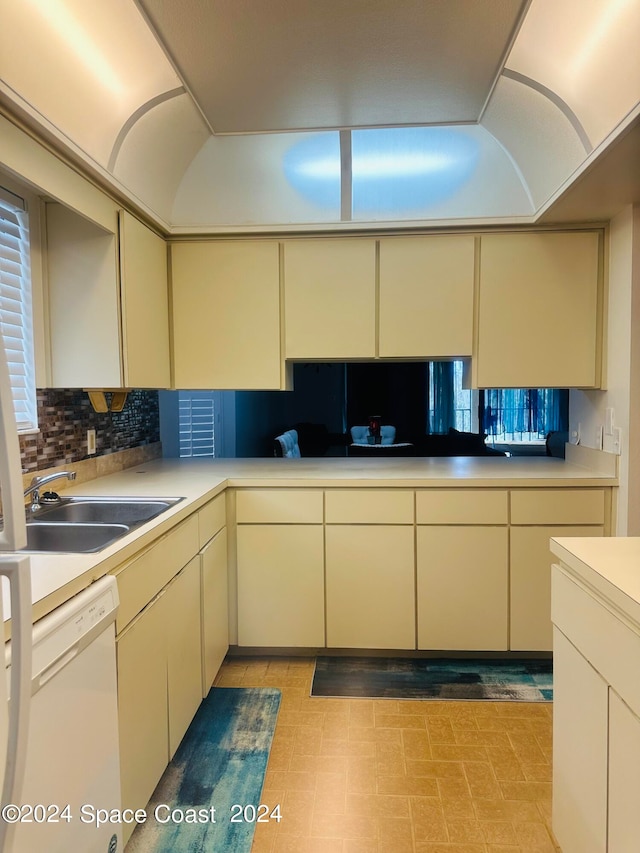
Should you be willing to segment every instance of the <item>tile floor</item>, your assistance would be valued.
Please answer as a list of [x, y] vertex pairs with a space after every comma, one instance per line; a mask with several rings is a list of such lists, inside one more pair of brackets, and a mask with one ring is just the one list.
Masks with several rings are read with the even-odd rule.
[[550, 828], [551, 792], [551, 703], [471, 702], [310, 698], [314, 660], [309, 658], [228, 658], [218, 675], [217, 686], [274, 686], [282, 689], [282, 700], [262, 797], [267, 806], [281, 805], [282, 821], [258, 824], [251, 853], [558, 853]]

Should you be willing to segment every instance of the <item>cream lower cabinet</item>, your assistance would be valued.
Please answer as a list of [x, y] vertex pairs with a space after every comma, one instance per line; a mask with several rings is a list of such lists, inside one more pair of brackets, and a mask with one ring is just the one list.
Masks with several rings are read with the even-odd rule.
[[323, 538], [321, 525], [244, 525], [237, 532], [238, 588], [238, 642], [240, 646], [324, 647], [324, 605]]
[[[557, 628], [554, 632], [554, 701], [553, 740], [554, 762], [553, 791], [553, 829], [563, 853], [607, 853], [608, 684]], [[623, 849], [611, 848], [612, 853], [623, 853]]]
[[437, 650], [504, 650], [508, 649], [508, 493], [504, 490], [461, 490], [421, 490], [416, 494], [417, 540], [417, 610], [418, 648]]
[[328, 490], [325, 497], [326, 529], [326, 593], [327, 647], [335, 648], [415, 649], [415, 581], [413, 492], [406, 490]]
[[[202, 699], [202, 658], [201, 639], [200, 562], [198, 555], [198, 523], [195, 515], [180, 524], [116, 572], [120, 599], [120, 606], [116, 623], [121, 784], [123, 808], [144, 808], [167, 764], [174, 753]], [[132, 827], [125, 826], [124, 835], [130, 834]]]
[[553, 646], [551, 615], [551, 574], [552, 556], [549, 549], [550, 538], [602, 536], [608, 533], [607, 516], [607, 500], [603, 489], [537, 489], [511, 491], [510, 570], [510, 650], [551, 651]]
[[370, 526], [328, 525], [326, 531], [327, 647], [333, 648], [415, 649], [415, 600], [413, 527], [382, 525]]
[[237, 550], [238, 641], [239, 646], [302, 647], [321, 647], [325, 645], [324, 622], [324, 578], [323, 495], [321, 490], [277, 489], [237, 490], [236, 496]]
[[[640, 694], [637, 675], [640, 665], [640, 626], [637, 620], [637, 602], [618, 588], [614, 580], [590, 566], [584, 559], [565, 561], [561, 549], [560, 565], [554, 564], [552, 571], [552, 615], [554, 627], [553, 782], [553, 830], [564, 853], [637, 853], [640, 834]], [[611, 568], [611, 577], [628, 577], [633, 565]], [[571, 555], [571, 540], [560, 539]]]
[[229, 645], [228, 590], [227, 546], [227, 530], [223, 529], [201, 549], [202, 597], [202, 637], [203, 659], [203, 696], [207, 695], [227, 653]]
[[640, 790], [640, 719], [611, 688], [609, 694], [609, 759], [608, 834], [609, 850], [618, 853], [636, 853], [640, 836], [640, 813], [638, 797]]
[[[169, 759], [168, 739], [169, 721], [167, 696], [166, 631], [168, 612], [164, 598], [160, 596], [143, 611], [117, 640], [118, 699], [122, 808], [144, 808], [163, 772]], [[125, 824], [123, 831], [126, 838], [133, 830]]]
[[213, 683], [228, 650], [229, 640], [228, 546], [226, 524], [226, 497], [224, 492], [207, 503], [198, 513], [198, 523], [201, 567], [202, 668], [202, 696], [206, 697]]
[[437, 650], [507, 650], [508, 644], [508, 527], [482, 527], [424, 526], [417, 529], [417, 541], [418, 648]]
[[167, 689], [169, 716], [169, 759], [173, 757], [202, 700], [202, 671], [200, 573], [200, 559], [196, 555], [168, 586], [164, 595], [169, 620], [166, 627], [167, 637]]

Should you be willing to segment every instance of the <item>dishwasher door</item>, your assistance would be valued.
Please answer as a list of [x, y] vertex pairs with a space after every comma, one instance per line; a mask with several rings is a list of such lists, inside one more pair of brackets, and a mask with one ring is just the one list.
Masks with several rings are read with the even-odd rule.
[[94, 818], [98, 809], [109, 811], [120, 809], [120, 787], [115, 640], [115, 620], [118, 598], [115, 578], [108, 576], [97, 581], [35, 625], [33, 631], [33, 666], [32, 697], [25, 776], [19, 821], [13, 825], [13, 853], [72, 853], [113, 853], [123, 850], [121, 824], [108, 822], [98, 827]]

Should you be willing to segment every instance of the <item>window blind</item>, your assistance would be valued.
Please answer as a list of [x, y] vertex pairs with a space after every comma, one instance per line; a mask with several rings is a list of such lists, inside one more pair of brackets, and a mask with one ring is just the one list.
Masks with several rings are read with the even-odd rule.
[[179, 435], [180, 457], [215, 457], [214, 420], [214, 401], [213, 392], [207, 391], [179, 391]]
[[28, 219], [23, 200], [0, 187], [0, 330], [7, 357], [18, 430], [36, 429], [37, 423], [32, 321], [30, 260]]

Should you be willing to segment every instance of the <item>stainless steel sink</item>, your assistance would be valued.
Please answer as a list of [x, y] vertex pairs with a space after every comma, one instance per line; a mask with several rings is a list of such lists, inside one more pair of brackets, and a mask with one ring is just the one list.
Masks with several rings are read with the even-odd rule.
[[76, 496], [60, 499], [50, 506], [44, 506], [36, 512], [28, 514], [26, 552], [88, 553], [100, 551], [135, 528], [156, 517], [184, 498], [180, 497], [151, 499], [145, 498], [81, 497]]
[[49, 507], [44, 507], [31, 516], [30, 521], [40, 523], [40, 518], [44, 523], [56, 522], [106, 524], [123, 524], [133, 527], [149, 521], [172, 506], [183, 498], [153, 499], [132, 499], [77, 497], [61, 498], [59, 503]]
[[115, 541], [129, 531], [129, 526], [118, 524], [69, 524], [60, 522], [54, 523], [37, 522], [27, 524], [27, 547], [23, 550], [34, 552], [89, 553], [98, 551]]

